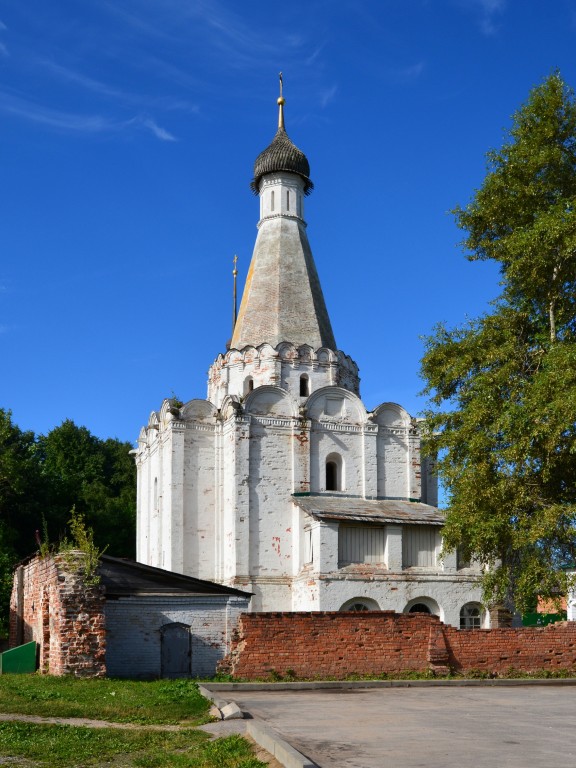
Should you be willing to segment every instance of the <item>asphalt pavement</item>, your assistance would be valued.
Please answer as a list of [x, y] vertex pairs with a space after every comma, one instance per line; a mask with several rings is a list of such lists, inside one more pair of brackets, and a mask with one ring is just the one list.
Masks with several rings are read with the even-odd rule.
[[576, 686], [541, 686], [497, 687], [450, 687], [283, 691], [236, 691], [221, 694], [237, 702], [243, 711], [271, 726], [280, 736], [322, 768], [460, 768], [464, 765], [478, 768], [576, 768]]

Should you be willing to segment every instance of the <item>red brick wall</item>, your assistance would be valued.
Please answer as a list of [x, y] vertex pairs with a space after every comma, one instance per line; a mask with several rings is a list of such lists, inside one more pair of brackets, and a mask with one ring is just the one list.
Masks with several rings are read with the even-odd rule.
[[101, 676], [105, 674], [105, 644], [104, 599], [103, 591], [97, 586], [88, 587], [84, 585], [81, 572], [82, 552], [43, 558], [37, 557], [16, 569], [10, 607], [10, 647], [35, 640], [39, 645], [39, 668], [41, 672], [57, 675], [72, 674], [79, 676]]
[[423, 671], [431, 669], [436, 672], [481, 670], [496, 674], [507, 672], [511, 667], [520, 671], [576, 669], [576, 623], [562, 623], [540, 628], [501, 629], [469, 631], [443, 625], [437, 617], [420, 614], [397, 614], [385, 611], [360, 613], [326, 612], [296, 613], [258, 613], [242, 615], [230, 655], [220, 664], [220, 669], [239, 678], [268, 677], [272, 671], [284, 676], [291, 670], [298, 677], [329, 677], [341, 679], [353, 674], [368, 675], [413, 670]]

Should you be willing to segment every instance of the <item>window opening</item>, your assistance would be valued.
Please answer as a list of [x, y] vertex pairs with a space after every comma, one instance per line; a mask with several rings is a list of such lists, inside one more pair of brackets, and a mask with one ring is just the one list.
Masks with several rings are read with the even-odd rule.
[[300, 397], [307, 397], [309, 394], [309, 378], [305, 375], [300, 376]]
[[325, 472], [325, 491], [342, 491], [344, 487], [344, 475], [342, 457], [336, 453], [331, 453], [326, 457]]
[[417, 603], [409, 608], [409, 613], [416, 613], [431, 614], [431, 610], [426, 604], [422, 603]]
[[275, 204], [274, 203], [274, 191], [271, 191], [271, 211], [274, 211]]
[[287, 190], [287, 211], [290, 211], [290, 190]]
[[326, 464], [326, 491], [334, 491], [338, 490], [338, 485], [337, 481], [338, 469], [335, 461], [328, 461]]
[[379, 611], [380, 609], [378, 603], [370, 598], [354, 598], [344, 603], [340, 608], [339, 611], [343, 612], [347, 611], [358, 612]]
[[481, 629], [481, 611], [480, 606], [469, 604], [463, 606], [460, 612], [460, 629], [468, 630], [473, 629]]
[[244, 387], [245, 395], [249, 394], [250, 393], [254, 390], [254, 382], [252, 377], [248, 377], [245, 381]]
[[352, 526], [340, 524], [338, 532], [338, 542], [339, 546], [338, 557], [339, 567], [344, 567], [350, 564], [363, 564], [376, 565], [382, 567], [385, 561], [385, 547], [386, 541], [385, 528], [381, 526], [364, 525]]

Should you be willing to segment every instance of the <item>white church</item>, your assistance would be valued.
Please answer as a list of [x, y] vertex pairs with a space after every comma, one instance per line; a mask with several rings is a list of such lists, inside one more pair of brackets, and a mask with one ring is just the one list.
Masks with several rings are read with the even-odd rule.
[[193, 399], [184, 404], [166, 399], [158, 412], [153, 411], [138, 440], [137, 558], [141, 563], [252, 592], [252, 611], [384, 610], [436, 613], [446, 623], [465, 628], [488, 626], [488, 613], [483, 609], [477, 569], [459, 561], [456, 553], [440, 558], [443, 516], [437, 508], [437, 480], [430, 461], [421, 456], [418, 423], [400, 405], [386, 402], [368, 410], [360, 398], [358, 368], [352, 359], [337, 347], [307, 235], [303, 203], [313, 188], [307, 157], [290, 141], [284, 126], [284, 98], [280, 95], [278, 129], [272, 142], [255, 160], [252, 188], [261, 201], [258, 234], [229, 350], [218, 356], [209, 369], [207, 399]]

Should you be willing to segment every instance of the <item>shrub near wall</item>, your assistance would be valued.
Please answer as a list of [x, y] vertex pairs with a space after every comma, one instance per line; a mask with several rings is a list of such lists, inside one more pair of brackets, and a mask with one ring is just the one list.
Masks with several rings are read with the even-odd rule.
[[398, 614], [384, 611], [361, 613], [330, 612], [242, 614], [231, 652], [219, 666], [219, 670], [238, 678], [264, 678], [277, 675], [293, 674], [301, 678], [329, 678], [342, 679], [354, 675], [378, 675], [414, 671], [432, 671], [438, 675], [451, 671], [465, 673], [477, 670], [496, 675], [508, 673], [512, 669], [528, 673], [544, 670], [557, 671], [561, 670], [576, 671], [576, 622], [568, 622], [542, 627], [461, 630], [442, 624], [437, 617], [421, 614]]

